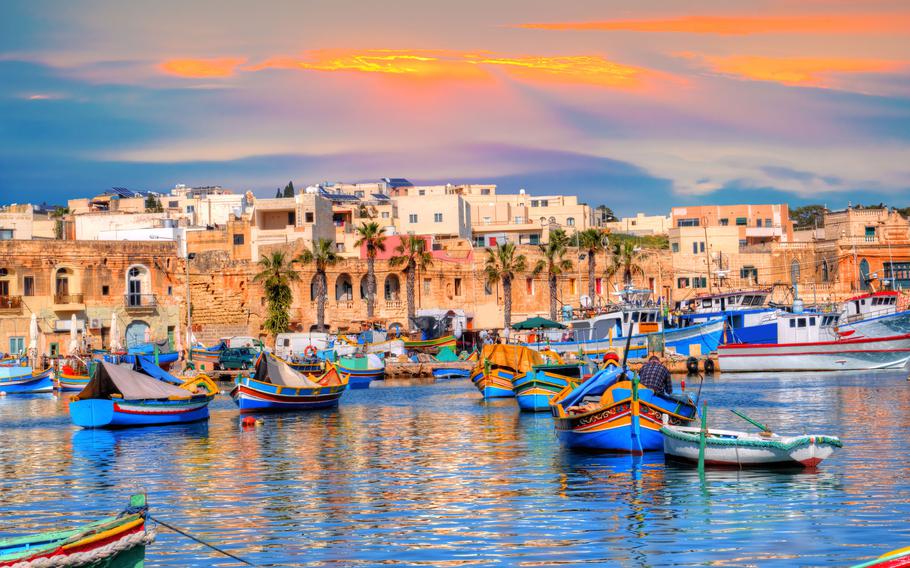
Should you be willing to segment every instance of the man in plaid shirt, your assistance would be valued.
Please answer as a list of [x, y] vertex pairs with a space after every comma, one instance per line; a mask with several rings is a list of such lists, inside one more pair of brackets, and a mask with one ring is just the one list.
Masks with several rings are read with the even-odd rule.
[[652, 355], [646, 364], [639, 369], [640, 384], [658, 394], [671, 394], [673, 389], [670, 372], [661, 362], [658, 356]]

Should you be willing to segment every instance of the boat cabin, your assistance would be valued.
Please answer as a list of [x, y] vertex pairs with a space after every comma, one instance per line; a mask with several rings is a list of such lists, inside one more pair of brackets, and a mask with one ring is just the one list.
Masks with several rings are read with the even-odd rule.
[[857, 296], [844, 301], [843, 308], [842, 323], [851, 323], [866, 319], [879, 317], [893, 314], [897, 312], [897, 307], [898, 291], [880, 291]]
[[839, 336], [836, 330], [839, 314], [834, 313], [827, 313], [809, 312], [795, 313], [781, 312], [778, 317], [777, 342], [782, 344], [791, 343], [807, 343], [831, 341], [837, 340]]
[[770, 290], [751, 290], [744, 291], [729, 292], [699, 296], [689, 301], [681, 307], [696, 313], [713, 314], [719, 312], [735, 310], [746, 310], [762, 308], [768, 305]]
[[626, 337], [628, 333], [636, 335], [659, 332], [663, 329], [663, 316], [661, 308], [657, 306], [650, 306], [646, 307], [627, 307], [585, 319], [573, 320], [569, 323], [573, 334], [573, 339], [577, 341], [592, 341]]

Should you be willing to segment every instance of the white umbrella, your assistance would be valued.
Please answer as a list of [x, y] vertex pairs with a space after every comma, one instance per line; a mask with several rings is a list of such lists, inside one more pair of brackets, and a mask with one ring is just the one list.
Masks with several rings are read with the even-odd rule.
[[151, 329], [150, 327], [146, 327], [144, 333], [144, 342], [148, 344], [151, 340]]
[[68, 351], [70, 355], [76, 354], [79, 350], [78, 332], [77, 328], [78, 322], [76, 314], [72, 314], [71, 319], [70, 340], [69, 347]]
[[38, 314], [32, 313], [30, 322], [29, 331], [29, 350], [34, 350], [36, 353], [38, 348], [39, 332], [37, 317]]
[[181, 333], [180, 331], [181, 327], [179, 324], [175, 327], [174, 344], [174, 348], [178, 353], [182, 351], [183, 347], [181, 344]]
[[110, 340], [109, 347], [111, 352], [119, 351], [122, 350], [122, 346], [120, 342], [119, 333], [119, 325], [116, 313], [112, 315], [110, 330]]

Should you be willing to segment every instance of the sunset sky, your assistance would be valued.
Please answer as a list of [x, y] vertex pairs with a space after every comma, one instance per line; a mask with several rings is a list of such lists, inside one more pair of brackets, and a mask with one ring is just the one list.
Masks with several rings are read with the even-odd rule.
[[623, 214], [668, 212], [670, 205], [743, 202], [825, 203], [834, 208], [854, 202], [910, 205], [910, 5], [905, 1], [779, 0], [730, 2], [706, 0], [420, 1], [352, 2], [347, 0], [268, 2], [160, 0], [155, 2], [4, 0], [0, 10], [0, 201], [60, 201], [117, 186], [165, 191], [177, 183], [223, 186], [270, 196], [290, 179], [299, 187], [324, 180], [361, 181], [390, 176], [421, 182], [495, 182], [502, 192], [575, 193], [591, 205], [605, 203]]

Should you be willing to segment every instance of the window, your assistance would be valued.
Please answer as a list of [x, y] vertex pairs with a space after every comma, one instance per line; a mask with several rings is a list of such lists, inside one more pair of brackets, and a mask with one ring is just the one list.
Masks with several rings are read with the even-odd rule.
[[534, 294], [534, 282], [533, 278], [526, 278], [526, 292], [529, 296]]
[[[822, 282], [828, 283], [830, 276], [829, 272], [829, 268], [827, 260], [823, 260], [821, 266], [821, 270]], [[887, 268], [886, 270], [886, 278], [887, 276]]]
[[758, 275], [757, 269], [754, 266], [748, 265], [741, 267], [740, 273], [740, 277], [743, 279], [757, 281]]
[[727, 218], [723, 218], [719, 220], [720, 222], [720, 226], [728, 226], [729, 224], [729, 219]]
[[699, 242], [699, 251], [700, 253], [704, 253], [705, 251], [705, 243], [703, 242]]
[[9, 354], [16, 354], [25, 352], [25, 338], [26, 337], [22, 336], [9, 337]]
[[390, 218], [389, 217], [389, 212], [385, 211], [381, 212], [381, 218], [386, 219]]
[[548, 207], [548, 200], [540, 200], [540, 206], [543, 207]]
[[815, 326], [816, 322], [816, 318], [814, 317], [810, 317], [809, 320], [809, 326], [811, 327]]
[[457, 298], [458, 297], [462, 296], [463, 291], [462, 290], [462, 279], [460, 278], [455, 278], [454, 281], [454, 294]]
[[174, 200], [168, 202], [168, 207], [171, 208], [178, 208], [179, 206], [179, 202]]
[[427, 191], [422, 189], [418, 191], [419, 196], [425, 196]]
[[789, 320], [789, 327], [791, 328], [795, 328], [796, 326], [796, 319], [794, 318]]
[[102, 297], [103, 296], [108, 296], [110, 293], [110, 289], [109, 285], [102, 285], [101, 290]]
[[474, 246], [477, 247], [484, 247], [485, 245], [485, 238], [482, 236], [476, 236], [475, 239]]
[[693, 250], [693, 254], [697, 254], [698, 252], [698, 244], [697, 242], [693, 242], [692, 245]]
[[677, 288], [681, 289], [684, 288], [688, 288], [690, 283], [688, 278], [687, 278], [682, 277], [677, 279]]
[[740, 239], [739, 242], [739, 247], [745, 247], [748, 245], [748, 241], [744, 239]]
[[539, 201], [537, 200], [531, 200], [531, 207], [538, 207], [539, 205]]
[[441, 213], [434, 213], [434, 222], [437, 223], [441, 223], [443, 220], [443, 214]]
[[575, 221], [573, 217], [568, 217], [566, 220], [566, 225], [570, 227], [574, 227], [575, 225]]
[[418, 215], [416, 214], [409, 214], [409, 223], [414, 224], [416, 224], [418, 221]]
[[671, 251], [674, 253], [678, 253], [679, 251], [679, 243], [675, 242], [673, 243], [671, 243]]
[[756, 226], [760, 228], [761, 226], [762, 228], [763, 220], [761, 219], [757, 219], [756, 222]]
[[866, 226], [864, 235], [865, 241], [870, 242], [874, 242], [876, 234], [875, 233], [875, 226]]
[[23, 279], [23, 296], [35, 296], [35, 282], [33, 276], [25, 276]]
[[765, 226], [768, 227], [772, 227], [772, 219], [768, 218], [766, 218], [765, 221]]
[[529, 244], [534, 245], [539, 245], [540, 243], [540, 235], [538, 234], [533, 234], [529, 235]]
[[692, 284], [693, 288], [707, 288], [707, 277], [694, 277], [692, 280]]
[[678, 227], [698, 227], [700, 223], [698, 218], [684, 218], [682, 219], [678, 219], [677, 224]]
[[800, 277], [800, 265], [798, 260], [794, 259], [791, 263], [791, 284], [795, 286], [798, 282]]
[[429, 295], [431, 292], [431, 287], [432, 279], [428, 278], [424, 278], [423, 281], [423, 291], [424, 295]]
[[296, 216], [295, 212], [288, 212], [287, 215], [287, 225], [296, 225]]
[[739, 226], [746, 226], [748, 221], [748, 219], [744, 217], [738, 217], [740, 218], [736, 218], [736, 225]]
[[304, 213], [305, 217], [305, 222], [308, 223], [313, 223], [314, 221], [314, 212], [310, 211], [307, 211]]
[[59, 343], [55, 342], [51, 342], [53, 343], [50, 343], [50, 355], [51, 357], [55, 357], [59, 355]]
[[890, 287], [893, 289], [905, 289], [910, 288], [910, 262], [885, 262], [883, 270], [886, 279], [890, 280]]
[[234, 234], [233, 237], [233, 243], [235, 246], [238, 245], [243, 245], [244, 243], [244, 235], [242, 234]]
[[490, 189], [486, 188], [482, 189], [481, 190], [481, 195], [490, 195]]
[[569, 283], [570, 294], [575, 295], [573, 294], [577, 294], [577, 286], [576, 279], [574, 278], [570, 278]]
[[797, 326], [799, 328], [805, 328], [806, 326], [806, 318], [798, 318], [797, 323], [798, 321]]
[[524, 217], [520, 216], [515, 216], [513, 222], [516, 224], [521, 224], [525, 222], [524, 219]]
[[5, 280], [1, 280], [3, 281], [0, 281], [0, 296], [9, 296], [9, 281]]
[[172, 286], [168, 286], [167, 289], [167, 294], [168, 296], [172, 296], [173, 294], [173, 288]]
[[12, 240], [13, 238], [13, 230], [11, 229], [0, 229], [0, 240]]
[[186, 213], [194, 213], [195, 210], [194, 205], [190, 205], [186, 206]]

